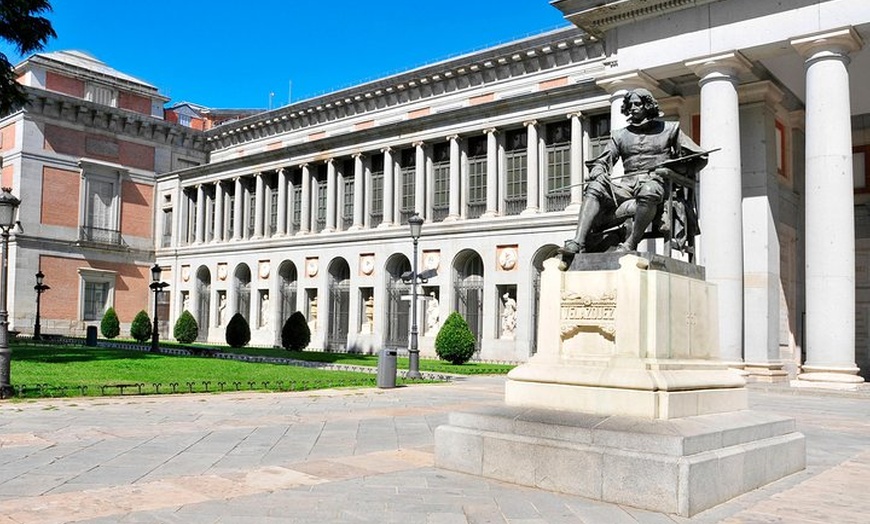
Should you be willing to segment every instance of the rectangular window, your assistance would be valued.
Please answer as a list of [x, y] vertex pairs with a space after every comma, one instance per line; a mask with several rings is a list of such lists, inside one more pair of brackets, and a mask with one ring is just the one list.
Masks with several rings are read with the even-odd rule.
[[372, 185], [370, 195], [370, 225], [373, 227], [380, 225], [383, 220], [383, 201], [384, 195], [383, 191], [384, 177], [384, 160], [383, 155], [377, 155], [372, 157], [371, 175]]
[[853, 146], [852, 164], [853, 168], [853, 183], [854, 191], [858, 193], [870, 192], [870, 186], [868, 186], [868, 178], [870, 178], [870, 163], [868, 163], [868, 155], [870, 155], [870, 145]]
[[290, 187], [289, 191], [290, 199], [290, 207], [288, 211], [289, 221], [287, 234], [291, 234], [300, 230], [301, 226], [301, 206], [302, 200], [301, 177], [302, 172], [301, 169], [295, 169], [290, 172], [289, 181]]
[[278, 195], [277, 188], [270, 187], [268, 190], [269, 200], [269, 207], [270, 211], [268, 228], [269, 226], [268, 236], [274, 235], [277, 230], [278, 216]]
[[526, 129], [506, 132], [506, 156], [505, 207], [505, 215], [517, 215], [525, 208], [527, 196], [527, 136]]
[[440, 221], [447, 217], [449, 213], [449, 180], [450, 172], [449, 149], [449, 144], [444, 143], [442, 144], [436, 144], [433, 149], [433, 221]]
[[345, 175], [343, 178], [343, 199], [342, 204], [341, 227], [344, 231], [348, 229], [353, 225], [354, 203], [354, 184], [355, 180], [354, 176], [349, 176]]
[[487, 162], [486, 141], [486, 137], [474, 137], [469, 139], [468, 144], [468, 174], [467, 203], [466, 214], [467, 218], [478, 218], [485, 212], [486, 204], [486, 192]]
[[248, 193], [247, 204], [247, 215], [246, 234], [246, 238], [251, 238], [254, 236], [256, 211], [256, 191], [251, 189]]
[[546, 133], [546, 156], [547, 166], [546, 207], [545, 212], [562, 211], [570, 202], [570, 148], [571, 134], [570, 121], [547, 124]]
[[317, 194], [316, 195], [316, 215], [314, 225], [314, 232], [322, 231], [326, 225], [327, 205], [328, 185], [325, 177], [322, 179], [318, 179], [316, 185]]
[[401, 152], [400, 161], [401, 201], [400, 210], [400, 218], [402, 224], [407, 224], [408, 218], [414, 215], [415, 209], [415, 177], [416, 165], [415, 150], [411, 149], [406, 149]]
[[113, 304], [111, 299], [114, 288], [116, 273], [109, 271], [97, 270], [89, 268], [79, 268], [79, 274], [81, 279], [80, 298], [80, 305], [81, 317], [83, 321], [100, 321], [107, 308]]
[[113, 89], [109, 87], [91, 83], [88, 83], [86, 87], [85, 98], [86, 100], [94, 103], [113, 107], [117, 107], [117, 92]]
[[786, 157], [786, 138], [785, 127], [778, 119], [775, 123], [776, 160], [777, 164], [777, 174], [786, 179], [789, 178], [787, 170]]
[[166, 207], [163, 209], [162, 226], [161, 247], [170, 247], [172, 239], [172, 227], [173, 211], [172, 207]]
[[114, 169], [108, 169], [99, 165], [85, 167], [83, 174], [85, 189], [82, 193], [84, 200], [84, 215], [81, 227], [81, 239], [90, 242], [117, 245], [121, 245], [121, 236], [119, 228], [120, 200], [120, 173]]
[[236, 198], [234, 194], [229, 194], [226, 200], [226, 204], [227, 214], [228, 218], [226, 226], [227, 235], [227, 239], [231, 239], [234, 233], [235, 215], [235, 200]]
[[610, 114], [590, 115], [590, 143], [591, 149], [589, 158], [593, 159], [598, 157], [610, 139]]

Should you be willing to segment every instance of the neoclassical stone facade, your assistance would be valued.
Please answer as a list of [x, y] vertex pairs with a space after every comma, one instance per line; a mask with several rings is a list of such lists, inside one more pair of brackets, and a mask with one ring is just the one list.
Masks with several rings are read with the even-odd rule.
[[[251, 323], [254, 344], [279, 344], [281, 323], [294, 311], [304, 312], [313, 331], [312, 348], [370, 351], [386, 346], [406, 348], [410, 323], [409, 287], [400, 276], [411, 268], [411, 242], [407, 221], [415, 212], [425, 219], [418, 252], [420, 268], [438, 270], [420, 289], [420, 347], [430, 355], [438, 322], [455, 310], [466, 316], [479, 341], [479, 358], [524, 362], [535, 350], [541, 265], [573, 231], [586, 167], [613, 130], [626, 122], [618, 110], [624, 92], [641, 86], [654, 92], [665, 113], [705, 148], [719, 148], [699, 177], [701, 234], [695, 255], [716, 287], [721, 357], [757, 379], [855, 383], [860, 369], [870, 369], [870, 214], [868, 210], [870, 130], [870, 54], [866, 49], [870, 9], [862, 0], [802, 0], [783, 6], [749, 0], [596, 2], [591, 0], [560, 0], [553, 3], [574, 25], [334, 92], [204, 131], [167, 131], [186, 160], [154, 171], [153, 226], [154, 259], [167, 271], [170, 320], [189, 308], [198, 320], [204, 339], [220, 343], [228, 317], [240, 311]], [[29, 317], [16, 296], [17, 317], [26, 331]], [[516, 319], [506, 333], [502, 321], [507, 303]], [[664, 246], [649, 240], [643, 248], [664, 253]]]

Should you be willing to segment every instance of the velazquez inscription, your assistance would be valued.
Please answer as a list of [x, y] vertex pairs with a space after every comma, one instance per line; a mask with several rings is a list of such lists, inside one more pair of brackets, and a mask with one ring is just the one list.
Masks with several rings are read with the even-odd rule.
[[616, 290], [596, 296], [584, 295], [571, 292], [562, 293], [560, 313], [561, 340], [569, 339], [581, 331], [597, 331], [611, 340], [615, 338]]

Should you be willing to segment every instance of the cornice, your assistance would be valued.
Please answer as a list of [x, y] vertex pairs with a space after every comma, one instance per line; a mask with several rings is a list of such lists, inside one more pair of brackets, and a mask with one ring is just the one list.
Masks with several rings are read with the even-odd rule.
[[80, 124], [88, 127], [110, 132], [116, 135], [146, 140], [172, 146], [203, 150], [205, 145], [203, 132], [174, 123], [130, 111], [99, 104], [55, 92], [24, 86], [30, 100], [25, 111], [32, 115], [39, 115], [48, 119]]
[[609, 30], [619, 26], [663, 15], [684, 9], [703, 5], [718, 0], [553, 0], [552, 5], [563, 12], [565, 18], [591, 35], [601, 37]]
[[424, 67], [324, 95], [214, 128], [206, 132], [209, 151], [222, 149], [343, 119], [356, 118], [401, 105], [408, 105], [413, 112], [412, 104], [467, 90], [471, 91], [492, 82], [520, 77], [527, 74], [544, 72], [570, 63], [584, 61], [603, 54], [601, 42], [572, 26]]

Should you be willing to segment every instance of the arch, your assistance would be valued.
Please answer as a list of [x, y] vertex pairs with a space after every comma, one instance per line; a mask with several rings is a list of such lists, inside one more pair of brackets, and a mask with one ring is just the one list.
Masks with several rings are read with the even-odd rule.
[[235, 302], [234, 313], [239, 313], [250, 323], [251, 285], [251, 271], [249, 266], [244, 263], [240, 263], [236, 268], [234, 272], [234, 279], [233, 283], [234, 287]]
[[558, 252], [558, 246], [551, 244], [546, 244], [538, 249], [535, 253], [532, 260], [531, 276], [532, 300], [530, 310], [531, 314], [530, 319], [530, 339], [529, 348], [530, 356], [535, 354], [538, 349], [537, 344], [538, 326], [540, 302], [541, 274], [543, 270], [543, 264], [545, 260], [557, 256]]
[[389, 347], [407, 347], [410, 330], [410, 301], [402, 298], [410, 295], [410, 284], [404, 283], [401, 278], [402, 274], [411, 270], [411, 263], [405, 254], [393, 254], [388, 258], [385, 268], [386, 287], [387, 295], [386, 323], [384, 327], [384, 346]]
[[479, 352], [483, 332], [484, 272], [483, 260], [477, 252], [471, 249], [462, 251], [454, 258], [453, 265], [454, 310], [460, 313], [468, 324], [476, 340], [476, 348]]
[[278, 294], [279, 298], [278, 311], [280, 321], [278, 325], [282, 326], [286, 321], [297, 309], [298, 277], [298, 271], [295, 264], [292, 261], [286, 260], [279, 265], [278, 272]]
[[207, 266], [200, 266], [197, 271], [196, 276], [196, 284], [195, 291], [196, 295], [195, 302], [196, 311], [190, 313], [194, 314], [197, 322], [198, 330], [197, 341], [205, 341], [208, 339], [210, 323], [211, 287], [211, 273]]
[[350, 268], [348, 262], [343, 258], [339, 257], [332, 260], [329, 265], [328, 291], [329, 295], [327, 316], [327, 347], [332, 350], [341, 351], [346, 350], [349, 323], [350, 299]]

